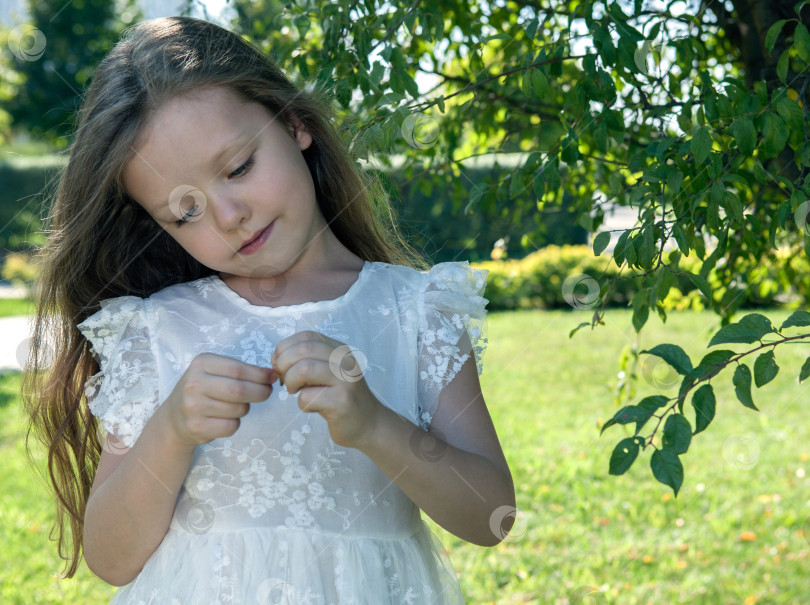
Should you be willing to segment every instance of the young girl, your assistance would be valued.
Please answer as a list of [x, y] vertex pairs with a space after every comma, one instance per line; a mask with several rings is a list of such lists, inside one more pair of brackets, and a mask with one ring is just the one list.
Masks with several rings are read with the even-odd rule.
[[[49, 471], [58, 505], [59, 550], [74, 576], [83, 550], [88, 567], [105, 581], [118, 587], [113, 603], [319, 603], [462, 603], [461, 590], [446, 552], [420, 516], [420, 509], [459, 538], [488, 547], [501, 541], [516, 515], [513, 482], [477, 382], [485, 343], [485, 272], [473, 270], [466, 261], [429, 266], [376, 214], [371, 200], [383, 191], [359, 171], [331, 123], [330, 107], [313, 92], [297, 89], [265, 55], [238, 36], [203, 20], [174, 17], [144, 21], [130, 29], [99, 66], [82, 104], [77, 132], [47, 223], [48, 242], [42, 251], [37, 317], [23, 393], [33, 428], [48, 447]], [[71, 554], [63, 556], [67, 519], [73, 537]]]

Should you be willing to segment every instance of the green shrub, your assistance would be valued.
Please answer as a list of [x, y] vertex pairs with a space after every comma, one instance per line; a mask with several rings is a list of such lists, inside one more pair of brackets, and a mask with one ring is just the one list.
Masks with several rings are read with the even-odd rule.
[[44, 243], [41, 231], [41, 218], [43, 214], [44, 189], [64, 160], [56, 155], [25, 156], [8, 153], [0, 154], [0, 212], [0, 247], [9, 251], [29, 250]]
[[17, 252], [6, 255], [2, 270], [0, 274], [2, 278], [11, 282], [16, 285], [22, 286], [30, 291], [32, 287], [37, 273], [34, 265], [31, 261], [33, 256], [23, 252]]
[[[590, 246], [581, 245], [550, 246], [540, 249], [522, 259], [493, 260], [471, 263], [474, 267], [489, 270], [485, 296], [489, 301], [487, 308], [491, 310], [570, 308], [580, 302], [579, 308], [592, 308], [596, 306], [587, 304], [596, 300], [595, 289], [589, 298], [587, 286], [594, 288], [598, 285], [608, 307], [627, 306], [634, 292], [642, 286], [642, 277], [617, 279], [605, 291], [605, 287], [612, 278], [627, 276], [627, 271], [620, 272], [611, 256], [595, 256]], [[775, 257], [758, 262], [747, 261], [740, 264], [735, 286], [727, 291], [720, 287], [719, 266], [708, 274], [707, 280], [715, 293], [724, 300], [739, 299], [739, 307], [772, 307], [787, 303], [806, 304], [810, 297], [810, 263], [805, 255], [793, 253], [789, 250], [779, 250]], [[677, 250], [665, 254], [666, 262], [677, 274], [675, 284], [661, 304], [666, 311], [687, 309], [702, 310], [706, 306], [703, 296], [685, 273], [698, 273], [702, 262], [694, 256], [685, 257]]]

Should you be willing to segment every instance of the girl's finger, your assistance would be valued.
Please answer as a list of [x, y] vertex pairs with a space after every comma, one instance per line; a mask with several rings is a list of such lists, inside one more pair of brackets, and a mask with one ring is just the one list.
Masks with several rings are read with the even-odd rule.
[[328, 359], [333, 350], [331, 346], [322, 340], [312, 339], [299, 341], [283, 347], [278, 347], [271, 358], [271, 362], [274, 369], [281, 375], [285, 375], [289, 368], [295, 361], [306, 358], [324, 359]]
[[214, 400], [229, 403], [253, 403], [265, 401], [269, 398], [272, 392], [272, 386], [268, 384], [262, 384], [245, 380], [239, 380], [227, 377], [213, 375], [209, 375], [203, 383], [202, 395]]
[[337, 379], [331, 370], [328, 362], [318, 359], [306, 358], [295, 362], [290, 366], [284, 374], [284, 383], [287, 390], [290, 394], [294, 394], [302, 388], [306, 386], [333, 386]]
[[218, 419], [231, 419], [240, 418], [248, 414], [250, 410], [250, 403], [226, 402], [216, 399], [205, 397], [202, 404], [201, 414], [207, 418]]
[[277, 373], [271, 368], [266, 368], [246, 363], [241, 360], [213, 353], [203, 353], [198, 355], [200, 366], [206, 373], [215, 376], [219, 376], [253, 382], [259, 384], [272, 384], [277, 379]]

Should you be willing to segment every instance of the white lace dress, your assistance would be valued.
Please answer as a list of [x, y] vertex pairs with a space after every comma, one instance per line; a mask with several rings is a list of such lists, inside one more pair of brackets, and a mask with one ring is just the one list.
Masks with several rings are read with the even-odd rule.
[[[277, 381], [268, 401], [252, 405], [234, 435], [197, 446], [167, 533], [136, 579], [116, 591], [111, 604], [375, 604], [463, 604], [457, 576], [445, 549], [423, 520], [418, 507], [363, 452], [333, 443], [325, 420], [318, 414], [299, 411], [296, 399]], [[488, 271], [472, 269], [467, 261], [440, 263], [423, 273], [409, 267], [366, 261], [357, 281], [338, 299], [280, 307], [253, 306], [214, 275], [166, 288], [145, 299], [132, 296], [103, 300], [99, 311], [77, 326], [91, 344], [101, 370], [84, 384], [90, 409], [106, 429], [131, 446], [197, 354], [209, 351], [267, 368], [277, 342], [299, 331], [314, 330], [351, 346], [372, 392], [384, 404], [426, 430], [436, 409], [439, 394], [472, 353], [480, 375], [486, 340], [486, 299], [482, 297]]]

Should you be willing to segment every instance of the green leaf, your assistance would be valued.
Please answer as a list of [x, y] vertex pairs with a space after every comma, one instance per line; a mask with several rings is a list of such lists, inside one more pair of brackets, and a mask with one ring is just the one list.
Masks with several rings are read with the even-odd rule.
[[776, 71], [779, 78], [782, 82], [786, 84], [788, 71], [789, 67], [789, 59], [790, 47], [782, 52], [779, 59], [777, 63], [777, 67]]
[[522, 192], [526, 189], [526, 187], [523, 181], [523, 174], [521, 169], [517, 169], [511, 174], [511, 178], [509, 190], [509, 198], [513, 200], [519, 197]]
[[636, 437], [630, 437], [620, 441], [612, 452], [609, 464], [609, 475], [622, 475], [630, 468], [638, 455], [639, 445]]
[[809, 377], [810, 377], [810, 356], [805, 361], [800, 371], [799, 378], [799, 382], [801, 383]]
[[611, 234], [607, 231], [603, 231], [596, 235], [593, 241], [593, 247], [595, 256], [599, 256], [605, 249], [609, 243], [611, 238]]
[[594, 43], [602, 58], [604, 65], [611, 66], [616, 62], [616, 49], [608, 29], [609, 28], [595, 28], [593, 35]]
[[799, 327], [810, 326], [810, 314], [806, 311], [795, 311], [784, 321], [780, 327], [780, 330], [790, 327]]
[[633, 422], [642, 424], [648, 420], [651, 414], [647, 409], [633, 405], [622, 408], [609, 420], [604, 424], [600, 432], [600, 435], [609, 427], [615, 424], [627, 424]]
[[787, 140], [787, 126], [784, 121], [778, 114], [770, 113], [766, 113], [763, 117], [763, 139], [761, 148], [769, 155], [775, 155], [781, 152], [784, 147]]
[[786, 19], [782, 19], [773, 24], [769, 29], [765, 39], [765, 45], [768, 53], [771, 53], [781, 31], [784, 26], [788, 20]]
[[756, 144], [756, 131], [752, 120], [746, 117], [735, 120], [731, 125], [730, 129], [738, 148], [743, 155], [748, 156], [752, 155]]
[[679, 223], [675, 223], [673, 227], [672, 234], [675, 239], [679, 249], [685, 256], [689, 255], [690, 250], [686, 236], [685, 232]]
[[619, 267], [625, 262], [626, 258], [625, 252], [630, 232], [629, 230], [625, 230], [620, 235], [614, 248], [614, 252], [613, 254], [614, 260]]
[[676, 453], [669, 449], [660, 449], [652, 453], [650, 465], [654, 476], [659, 482], [672, 488], [676, 497], [683, 481], [683, 467]]
[[711, 373], [715, 373], [727, 362], [737, 354], [733, 351], [729, 350], [716, 350], [706, 354], [692, 373], [693, 378], [698, 380], [706, 376]]
[[713, 336], [708, 346], [712, 346], [724, 343], [744, 343], [749, 344], [757, 341], [758, 337], [755, 331], [735, 323], [723, 327]]
[[548, 91], [548, 79], [544, 72], [541, 68], [537, 67], [531, 71], [531, 83], [534, 96], [539, 99], [544, 99]]
[[754, 380], [757, 387], [763, 386], [773, 380], [779, 372], [779, 367], [775, 360], [774, 350], [770, 350], [758, 356], [754, 364]]
[[569, 339], [571, 339], [576, 332], [582, 328], [588, 326], [592, 325], [591, 324], [590, 322], [583, 322], [569, 332]]
[[555, 120], [543, 120], [540, 125], [537, 149], [540, 151], [549, 151], [559, 143], [561, 137], [566, 131], [560, 122]]
[[445, 113], [445, 107], [444, 96], [442, 96], [435, 99], [437, 100], [437, 104], [439, 108], [442, 113]]
[[631, 42], [634, 45], [645, 38], [638, 30], [627, 24], [628, 17], [622, 11], [617, 2], [612, 2], [607, 7], [608, 13], [613, 17], [617, 32], [619, 33], [620, 37], [625, 38]]
[[696, 426], [694, 434], [701, 432], [709, 425], [715, 416], [716, 406], [716, 402], [713, 387], [709, 384], [704, 384], [693, 393], [692, 404], [695, 409], [696, 417]]
[[724, 206], [736, 223], [741, 227], [745, 224], [744, 209], [739, 197], [731, 190], [726, 190], [724, 197]]
[[649, 308], [647, 296], [641, 296], [641, 292], [637, 292], [633, 298], [633, 310], [632, 323], [637, 333], [641, 331], [647, 320], [649, 315]]
[[606, 153], [608, 141], [607, 136], [607, 125], [602, 121], [600, 121], [593, 131], [594, 142], [597, 150], [602, 153]]
[[673, 273], [665, 267], [660, 272], [656, 292], [658, 300], [664, 300], [672, 288], [676, 283], [676, 279]]
[[692, 434], [691, 426], [687, 418], [683, 414], [673, 413], [665, 423], [662, 440], [663, 447], [670, 449], [678, 454], [686, 453], [691, 442]]
[[580, 157], [580, 153], [578, 149], [578, 140], [569, 134], [561, 143], [561, 148], [560, 157], [564, 162], [570, 166], [575, 166]]
[[639, 402], [636, 407], [642, 410], [645, 413], [639, 417], [642, 419], [636, 421], [636, 425], [635, 434], [637, 435], [643, 427], [644, 425], [655, 412], [655, 411], [664, 406], [668, 403], [668, 399], [664, 396], [660, 395], [647, 396]]
[[709, 301], [713, 300], [711, 287], [706, 279], [702, 276], [690, 273], [688, 276], [693, 283]]
[[741, 318], [738, 323], [743, 326], [752, 329], [761, 337], [769, 333], [775, 333], [776, 331], [770, 321], [766, 316], [758, 313], [750, 313]]
[[759, 411], [753, 401], [751, 394], [751, 386], [752, 378], [750, 369], [744, 364], [740, 364], [735, 371], [733, 378], [733, 383], [738, 400], [746, 407]]
[[554, 158], [546, 162], [542, 169], [550, 192], [555, 192], [559, 190], [561, 186], [561, 178], [559, 170], [559, 159], [555, 157]]
[[644, 350], [640, 353], [647, 353], [661, 358], [676, 370], [680, 375], [689, 375], [693, 370], [691, 360], [681, 347], [671, 344], [660, 344], [649, 350]]
[[690, 142], [690, 148], [695, 158], [696, 165], [702, 165], [708, 156], [712, 144], [710, 135], [707, 128], [703, 127], [699, 127]]
[[804, 112], [797, 102], [785, 96], [781, 96], [776, 105], [778, 114], [788, 123], [791, 130], [798, 130], [803, 132], [804, 126]]
[[757, 341], [764, 335], [775, 331], [768, 319], [760, 314], [753, 313], [743, 317], [739, 322], [730, 324], [721, 328], [713, 337], [708, 346], [725, 343], [741, 343], [750, 344]]
[[800, 58], [806, 63], [810, 63], [810, 33], [805, 25], [799, 22], [794, 31], [794, 44]]

